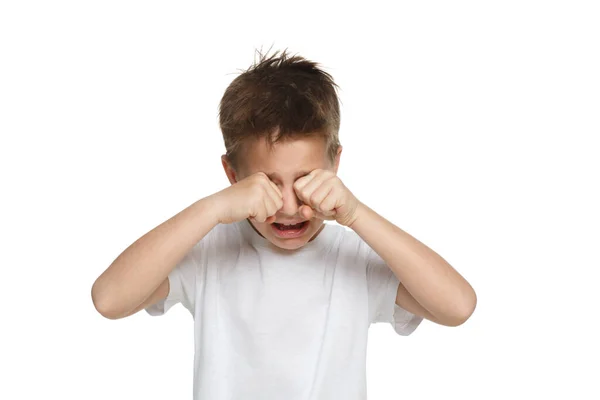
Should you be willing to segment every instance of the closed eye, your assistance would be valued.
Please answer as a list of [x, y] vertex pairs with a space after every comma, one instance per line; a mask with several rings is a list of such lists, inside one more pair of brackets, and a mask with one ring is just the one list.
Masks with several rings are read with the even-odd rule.
[[[280, 184], [277, 182], [281, 182], [282, 179], [280, 177], [278, 173], [270, 173], [266, 174], [270, 180], [277, 184]], [[294, 178], [294, 182], [299, 179], [311, 173], [309, 172], [311, 171], [302, 171], [298, 173], [297, 173], [295, 177]]]

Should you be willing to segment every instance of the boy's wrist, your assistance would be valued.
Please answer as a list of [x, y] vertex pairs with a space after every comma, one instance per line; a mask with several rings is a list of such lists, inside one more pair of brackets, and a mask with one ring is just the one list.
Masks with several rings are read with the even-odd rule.
[[355, 230], [357, 226], [360, 226], [364, 219], [369, 217], [370, 216], [366, 215], [371, 209], [363, 203], [359, 201], [353, 217], [352, 222], [347, 226], [350, 228], [354, 230]]
[[212, 225], [215, 226], [221, 223], [221, 211], [219, 207], [219, 203], [213, 194], [203, 198], [197, 202], [200, 205], [201, 211], [206, 218], [210, 219]]

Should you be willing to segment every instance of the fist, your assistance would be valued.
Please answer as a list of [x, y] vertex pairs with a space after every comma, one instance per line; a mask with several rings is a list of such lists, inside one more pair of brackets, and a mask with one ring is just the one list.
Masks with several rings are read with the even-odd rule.
[[258, 172], [247, 177], [239, 181], [225, 189], [212, 195], [217, 208], [217, 215], [219, 223], [228, 224], [250, 218], [259, 223], [270, 223], [274, 221], [276, 212], [283, 207], [282, 193], [276, 185], [262, 172]]
[[319, 169], [315, 169], [305, 176], [297, 180], [294, 184], [294, 190], [299, 198], [304, 204], [300, 207], [300, 212], [303, 217], [309, 219], [313, 217], [326, 220], [336, 220], [340, 225], [349, 226], [356, 220], [356, 215], [359, 201], [346, 187], [333, 171]]

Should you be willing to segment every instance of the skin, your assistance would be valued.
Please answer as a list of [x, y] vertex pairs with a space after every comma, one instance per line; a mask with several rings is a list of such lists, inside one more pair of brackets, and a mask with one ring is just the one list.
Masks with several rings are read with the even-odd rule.
[[[290, 250], [298, 249], [316, 237], [324, 227], [323, 220], [333, 220], [352, 229], [379, 255], [400, 281], [396, 298], [396, 304], [412, 313], [441, 325], [458, 326], [465, 322], [474, 311], [476, 304], [476, 295], [470, 284], [447, 262], [436, 252], [378, 214], [356, 198], [337, 176], [341, 152], [340, 148], [333, 163], [328, 160], [324, 141], [319, 138], [302, 138], [276, 144], [270, 151], [263, 139], [250, 144], [239, 172], [233, 169], [225, 156], [221, 157], [223, 166], [231, 184], [259, 172], [265, 173], [279, 189], [282, 204], [273, 217], [267, 218], [264, 222], [248, 219], [256, 232], [280, 248]], [[290, 239], [279, 238], [272, 232], [271, 222], [295, 222], [302, 220], [310, 220], [310, 227], [302, 237]]]
[[[328, 218], [352, 229], [379, 255], [400, 281], [395, 303], [408, 311], [442, 325], [456, 326], [465, 322], [475, 309], [476, 295], [469, 283], [437, 253], [359, 201], [337, 176], [341, 152], [341, 147], [332, 163], [326, 155], [324, 142], [317, 138], [305, 138], [276, 144], [270, 152], [264, 140], [250, 145], [239, 171], [234, 171], [225, 157], [222, 158], [225, 171], [234, 190], [227, 189], [199, 200], [139, 238], [114, 260], [92, 286], [92, 299], [97, 310], [106, 318], [117, 319], [131, 315], [166, 297], [169, 292], [168, 274], [191, 248], [219, 223], [229, 223], [247, 218], [258, 234], [282, 249], [295, 250], [317, 237], [324, 227], [323, 221]], [[270, 227], [271, 222], [295, 222], [310, 219], [310, 227], [302, 237], [291, 239], [276, 238]]]
[[326, 170], [333, 174], [337, 174], [342, 148], [340, 147], [334, 161], [330, 160], [326, 153], [326, 147], [323, 139], [316, 137], [309, 137], [278, 143], [270, 151], [264, 138], [248, 144], [247, 151], [237, 172], [224, 154], [221, 159], [223, 167], [231, 185], [255, 173], [264, 172], [279, 189], [282, 195], [283, 206], [275, 214], [274, 222], [291, 222], [309, 220], [309, 226], [305, 234], [297, 238], [279, 238], [272, 232], [271, 222], [259, 222], [253, 219], [247, 219], [256, 232], [281, 249], [295, 250], [300, 248], [310, 241], [314, 240], [324, 227], [324, 220], [311, 213], [311, 208], [307, 206], [298, 198], [294, 185], [298, 179], [316, 169]]

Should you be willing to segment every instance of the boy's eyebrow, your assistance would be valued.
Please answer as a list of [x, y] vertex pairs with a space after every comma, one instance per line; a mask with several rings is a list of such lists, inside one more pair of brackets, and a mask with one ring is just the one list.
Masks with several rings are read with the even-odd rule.
[[[279, 174], [275, 172], [271, 173], [266, 174], [270, 180], [280, 180]], [[294, 179], [296, 179], [302, 176], [308, 175], [311, 172], [309, 171], [300, 171], [302, 172], [298, 172], [295, 176]]]

